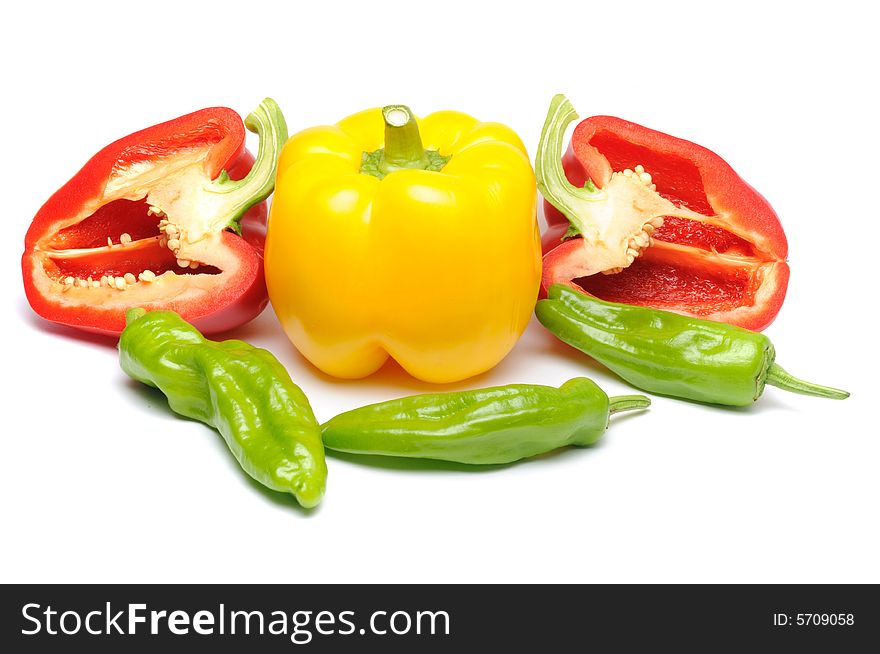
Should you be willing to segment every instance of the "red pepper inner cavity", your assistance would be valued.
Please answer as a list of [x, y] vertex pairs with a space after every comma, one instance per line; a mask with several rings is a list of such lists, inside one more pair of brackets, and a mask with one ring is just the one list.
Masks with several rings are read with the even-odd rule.
[[[650, 175], [658, 193], [674, 203], [706, 216], [716, 215], [706, 195], [698, 169], [693, 163], [677, 156], [658, 152], [623, 139], [609, 132], [597, 132], [590, 141], [608, 160], [614, 171], [633, 169], [640, 163]], [[663, 226], [652, 235], [657, 240], [690, 245], [708, 250], [752, 256], [755, 250], [749, 242], [717, 226], [676, 217], [665, 217]]]
[[619, 172], [628, 168], [633, 169], [640, 163], [651, 176], [659, 194], [680, 206], [684, 206], [698, 213], [709, 216], [715, 213], [706, 196], [698, 170], [694, 164], [677, 156], [658, 152], [625, 140], [610, 132], [597, 132], [590, 140], [590, 144], [597, 148], [599, 152], [607, 158], [613, 170]]
[[[650, 248], [630, 266], [619, 273], [607, 275], [600, 274], [573, 280], [586, 291], [602, 299], [639, 305], [664, 306], [685, 309], [696, 315], [706, 315], [754, 303], [756, 280], [751, 269], [709, 265], [705, 258], [694, 256], [693, 265], [688, 265], [688, 255], [680, 253], [673, 264], [661, 256], [653, 257]], [[658, 193], [674, 203], [706, 216], [716, 215], [706, 195], [698, 169], [693, 163], [678, 156], [662, 153], [628, 141], [613, 133], [600, 130], [589, 141], [606, 157], [614, 171], [633, 169], [640, 163], [650, 175]], [[751, 243], [720, 227], [684, 218], [666, 216], [663, 225], [653, 233], [654, 240], [685, 245], [706, 251], [755, 257], [757, 252]]]
[[159, 236], [158, 224], [159, 218], [148, 214], [149, 207], [144, 199], [135, 201], [123, 199], [119, 199], [102, 206], [93, 214], [78, 223], [57, 232], [49, 245], [55, 249], [96, 248], [106, 246], [108, 237], [118, 244], [123, 233], [128, 234], [132, 241]]
[[141, 271], [149, 270], [158, 276], [169, 270], [179, 275], [198, 274], [217, 274], [221, 272], [217, 267], [201, 264], [197, 269], [183, 268], [177, 264], [177, 260], [170, 250], [160, 247], [157, 241], [146, 246], [116, 246], [108, 251], [97, 252], [93, 255], [79, 256], [71, 258], [53, 257], [51, 261], [56, 265], [60, 277], [72, 276], [76, 278], [89, 278], [98, 279], [105, 275], [123, 276], [126, 272], [137, 276]]
[[573, 280], [576, 284], [592, 295], [609, 301], [646, 306], [661, 307], [665, 306], [686, 309], [696, 315], [708, 315], [715, 312], [731, 310], [739, 306], [753, 304], [755, 288], [751, 275], [744, 269], [713, 270], [706, 268], [689, 268], [644, 260], [639, 258], [629, 267], [616, 274], [608, 275], [599, 274]]
[[[73, 277], [99, 279], [105, 275], [122, 276], [129, 272], [136, 276], [142, 271], [149, 270], [158, 276], [167, 271], [180, 275], [206, 274], [213, 275], [220, 274], [221, 270], [213, 266], [200, 264], [197, 268], [181, 267], [173, 252], [159, 244], [160, 231], [158, 226], [160, 216], [148, 214], [149, 206], [145, 199], [135, 201], [119, 199], [102, 206], [93, 214], [79, 222], [57, 232], [48, 246], [57, 251], [72, 250], [96, 250], [92, 253], [82, 253], [66, 258], [62, 255], [56, 255], [46, 261], [47, 273], [57, 278]], [[125, 244], [121, 243], [123, 234], [127, 235]], [[108, 247], [108, 237], [113, 242], [112, 247]]]
[[683, 218], [666, 216], [662, 226], [654, 232], [653, 238], [657, 240], [694, 246], [706, 250], [748, 256], [755, 256], [755, 250], [751, 243], [717, 226], [701, 223]]

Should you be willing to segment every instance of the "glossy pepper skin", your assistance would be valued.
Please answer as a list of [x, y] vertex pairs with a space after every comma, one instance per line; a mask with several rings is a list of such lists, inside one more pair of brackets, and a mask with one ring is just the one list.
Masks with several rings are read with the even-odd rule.
[[[267, 97], [243, 124], [237, 112], [225, 107], [207, 108], [145, 129], [118, 140], [102, 149], [40, 208], [27, 231], [21, 266], [27, 298], [35, 312], [47, 320], [96, 333], [119, 334], [125, 325], [125, 310], [131, 306], [175, 310], [206, 333], [228, 330], [257, 316], [268, 303], [262, 260], [268, 209], [263, 201], [273, 190], [278, 153], [288, 137], [285, 121], [277, 104]], [[260, 135], [260, 143], [256, 159], [245, 148], [245, 127]]]
[[603, 301], [560, 284], [550, 287], [548, 299], [537, 302], [536, 313], [539, 321], [559, 339], [594, 358], [634, 386], [649, 392], [707, 403], [736, 406], [750, 405], [759, 398], [768, 384], [802, 394], [838, 399], [849, 397], [847, 392], [806, 382], [793, 377], [776, 364], [774, 346], [766, 336], [731, 325], [680, 315], [672, 312]]
[[569, 380], [558, 389], [550, 386], [520, 384], [457, 392], [418, 395], [366, 406], [335, 416], [321, 427], [326, 448], [350, 453], [434, 459], [470, 464], [504, 464], [569, 445], [584, 446], [594, 444], [605, 432], [611, 414], [650, 406], [648, 398], [638, 395], [609, 398], [592, 380], [582, 377]]
[[146, 312], [136, 307], [128, 312], [128, 325], [121, 334], [119, 345], [121, 367], [130, 377], [162, 391], [175, 413], [200, 421], [217, 429], [240, 465], [251, 477], [272, 490], [290, 493], [307, 509], [316, 506], [323, 498], [327, 473], [319, 427], [306, 396], [291, 380], [286, 370], [271, 353], [237, 340], [209, 341], [173, 311]]
[[341, 378], [361, 378], [375, 372], [391, 356], [415, 378], [440, 383], [464, 379], [493, 367], [509, 352], [529, 322], [540, 282], [540, 238], [537, 225], [534, 175], [524, 147], [514, 131], [498, 123], [484, 123], [460, 112], [442, 111], [418, 120], [404, 107], [399, 105], [357, 113], [334, 125], [309, 128], [293, 136], [284, 147], [279, 163], [277, 186], [270, 211], [265, 274], [273, 307], [290, 340], [304, 356], [325, 373]]
[[715, 153], [694, 143], [611, 116], [592, 116], [577, 124], [566, 152], [561, 153], [565, 127], [578, 116], [566, 98], [560, 95], [553, 98], [535, 161], [539, 188], [545, 199], [545, 215], [549, 226], [543, 238], [544, 251], [542, 285], [543, 294], [553, 283], [564, 283], [606, 300], [664, 309], [761, 331], [773, 321], [784, 300], [789, 277], [787, 240], [781, 224], [770, 204]]

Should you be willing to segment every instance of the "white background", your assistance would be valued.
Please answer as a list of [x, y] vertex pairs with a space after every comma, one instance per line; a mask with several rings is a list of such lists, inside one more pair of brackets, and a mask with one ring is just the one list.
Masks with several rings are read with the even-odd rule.
[[[869, 3], [668, 3], [544, 2], [534, 4], [457, 2], [335, 3], [12, 3], [4, 15], [2, 129], [3, 228], [3, 471], [0, 477], [0, 581], [189, 582], [532, 582], [880, 582], [878, 523], [877, 322], [878, 129], [876, 12]], [[568, 94], [581, 115], [611, 113], [705, 145], [719, 153], [770, 200], [782, 219], [790, 244], [791, 281], [783, 310], [766, 333], [776, 342], [779, 363], [796, 375], [852, 391], [844, 403], [804, 397], [769, 388], [758, 404], [746, 410], [725, 410], [658, 398], [648, 414], [617, 419], [600, 445], [488, 471], [465, 471], [440, 464], [372, 466], [332, 457], [325, 503], [310, 514], [249, 480], [211, 429], [173, 416], [162, 397], [126, 379], [112, 345], [51, 326], [32, 315], [23, 294], [19, 264], [24, 233], [37, 208], [96, 151], [121, 135], [199, 108], [222, 103], [246, 114], [267, 94], [278, 100], [293, 132], [373, 106], [404, 101], [420, 114], [450, 107], [515, 127], [532, 154], [549, 100], [556, 91]], [[356, 383], [321, 376], [295, 352], [269, 310], [234, 334], [273, 351], [309, 396], [319, 420], [362, 404], [430, 389], [393, 368]], [[521, 382], [557, 384], [580, 373], [593, 377], [610, 393], [632, 392], [624, 383], [554, 340], [534, 321], [512, 354], [497, 369], [454, 388]]]

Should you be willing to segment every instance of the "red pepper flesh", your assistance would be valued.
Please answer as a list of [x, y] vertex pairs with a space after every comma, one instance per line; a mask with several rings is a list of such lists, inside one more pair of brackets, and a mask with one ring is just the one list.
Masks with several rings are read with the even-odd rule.
[[261, 135], [257, 159], [245, 148], [245, 124], [234, 110], [222, 107], [204, 109], [131, 134], [103, 148], [41, 207], [26, 233], [22, 267], [26, 295], [34, 311], [47, 320], [97, 333], [118, 334], [125, 326], [125, 310], [132, 306], [176, 311], [202, 331], [212, 333], [233, 328], [257, 316], [268, 302], [263, 271], [263, 257], [267, 212], [265, 200], [273, 188], [276, 157], [286, 138], [286, 126], [275, 102], [268, 99], [248, 118], [247, 127]]
[[565, 215], [545, 198], [545, 216], [549, 227], [543, 238], [544, 253], [542, 293], [555, 283], [565, 283], [605, 300], [654, 307], [728, 323], [760, 331], [774, 319], [783, 303], [789, 277], [787, 240], [777, 216], [767, 201], [716, 154], [698, 145], [612, 116], [594, 116], [579, 122], [561, 162], [566, 179], [579, 190], [591, 182], [599, 190], [606, 188], [616, 172], [646, 170], [657, 195], [676, 209], [677, 216], [663, 215], [661, 225], [652, 230], [650, 243], [634, 256], [629, 266], [599, 274], [584, 274], [586, 253], [580, 238], [562, 239], [570, 225]]

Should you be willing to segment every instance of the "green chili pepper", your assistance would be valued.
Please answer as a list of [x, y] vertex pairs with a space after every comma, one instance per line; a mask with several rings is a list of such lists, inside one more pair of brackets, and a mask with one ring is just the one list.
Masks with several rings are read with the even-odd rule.
[[802, 381], [792, 376], [775, 363], [775, 350], [770, 340], [762, 334], [726, 324], [684, 316], [666, 311], [603, 301], [579, 292], [565, 285], [557, 284], [550, 287], [548, 299], [537, 302], [536, 313], [539, 321], [561, 340], [594, 358], [634, 386], [648, 392], [709, 403], [737, 406], [749, 405], [760, 397], [766, 384], [803, 394], [844, 400], [850, 393]]
[[314, 507], [322, 500], [327, 473], [319, 427], [307, 398], [293, 382], [280, 362], [269, 352], [237, 340], [216, 342], [205, 339], [196, 329], [172, 311], [146, 312], [142, 309], [130, 309], [125, 317], [127, 325], [119, 338], [120, 366], [132, 378], [161, 390], [176, 413], [201, 421], [217, 429], [245, 472], [270, 489], [293, 494], [303, 507]]
[[586, 378], [574, 378], [558, 388], [539, 385], [511, 385], [467, 391], [418, 395], [366, 406], [337, 415], [322, 426], [324, 442], [328, 449], [352, 453], [435, 459], [471, 464], [498, 464], [507, 463], [569, 445], [589, 445], [597, 442], [607, 428], [610, 414], [649, 407], [651, 400], [639, 394], [609, 398], [594, 382]]

